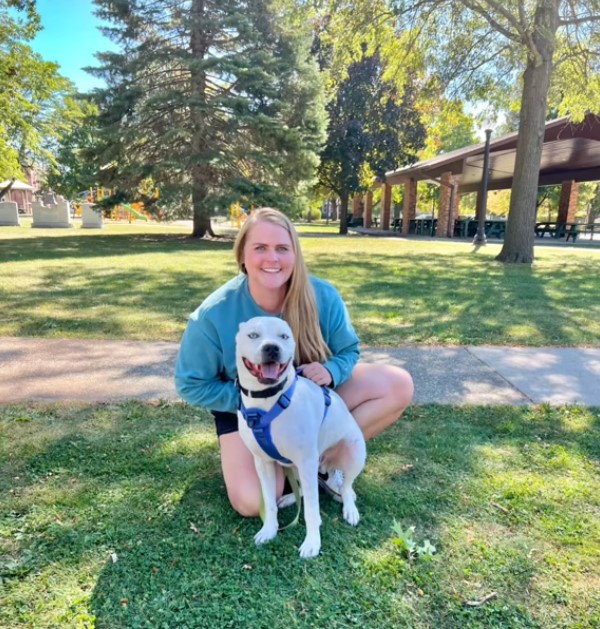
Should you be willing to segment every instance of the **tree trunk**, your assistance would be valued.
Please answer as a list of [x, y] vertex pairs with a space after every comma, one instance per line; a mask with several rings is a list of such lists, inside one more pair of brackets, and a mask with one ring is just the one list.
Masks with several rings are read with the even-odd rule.
[[540, 0], [534, 20], [535, 29], [532, 35], [533, 47], [530, 47], [527, 64], [524, 76], [515, 164], [510, 204], [504, 242], [502, 249], [496, 259], [502, 262], [515, 263], [532, 263], [534, 258], [534, 232], [537, 207], [536, 203], [541, 159], [544, 137], [547, 99], [553, 67], [552, 63], [559, 12], [559, 0]]
[[339, 207], [340, 220], [339, 235], [346, 235], [348, 231], [348, 215], [349, 193], [346, 191], [340, 195], [340, 209]]
[[[210, 173], [208, 164], [197, 161], [191, 169], [192, 189], [193, 224], [192, 238], [202, 238], [207, 235], [214, 236], [211, 225], [210, 217], [212, 208], [207, 207], [206, 202], [209, 190]], [[190, 70], [191, 78], [191, 92], [197, 104], [189, 111], [193, 127], [193, 133], [191, 142], [192, 156], [201, 156], [203, 146], [210, 144], [209, 133], [204, 120], [207, 87], [205, 71], [197, 66], [193, 65]], [[194, 59], [204, 59], [209, 45], [207, 34], [202, 30], [202, 26], [205, 22], [204, 17], [205, 6], [203, 0], [193, 0], [191, 11], [194, 17], [191, 38], [191, 49]]]
[[192, 168], [192, 195], [193, 217], [193, 226], [192, 237], [197, 238], [202, 238], [207, 235], [214, 236], [211, 225], [210, 214], [210, 210], [206, 206], [206, 200], [208, 193], [208, 188], [206, 184], [205, 169], [204, 165], [198, 165]]

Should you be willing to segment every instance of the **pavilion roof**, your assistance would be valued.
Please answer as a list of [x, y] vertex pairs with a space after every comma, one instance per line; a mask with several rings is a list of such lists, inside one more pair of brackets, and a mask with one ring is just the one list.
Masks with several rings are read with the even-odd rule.
[[[600, 118], [595, 114], [588, 114], [581, 123], [572, 123], [568, 117], [555, 120], [546, 123], [540, 170], [539, 186], [559, 184], [566, 180], [583, 181], [600, 181]], [[392, 185], [398, 185], [410, 179], [439, 181], [443, 173], [451, 172], [455, 175], [460, 175], [459, 193], [478, 191], [481, 185], [485, 144], [482, 142], [434, 157], [397, 170], [386, 173], [386, 181]], [[490, 141], [490, 156], [488, 190], [511, 188], [514, 170], [516, 150], [519, 133], [515, 132]]]

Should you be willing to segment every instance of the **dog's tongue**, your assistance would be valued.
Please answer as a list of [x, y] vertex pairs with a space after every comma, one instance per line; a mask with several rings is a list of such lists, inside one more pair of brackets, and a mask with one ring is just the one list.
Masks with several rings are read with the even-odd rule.
[[266, 379], [270, 379], [277, 380], [279, 373], [279, 363], [275, 362], [269, 363], [263, 363], [261, 366], [262, 378]]

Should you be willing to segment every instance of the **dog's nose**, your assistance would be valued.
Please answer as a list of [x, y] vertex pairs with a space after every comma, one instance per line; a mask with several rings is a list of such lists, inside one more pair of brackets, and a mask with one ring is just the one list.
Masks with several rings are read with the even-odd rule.
[[281, 362], [280, 357], [280, 349], [278, 345], [274, 344], [265, 344], [262, 348], [262, 362]]

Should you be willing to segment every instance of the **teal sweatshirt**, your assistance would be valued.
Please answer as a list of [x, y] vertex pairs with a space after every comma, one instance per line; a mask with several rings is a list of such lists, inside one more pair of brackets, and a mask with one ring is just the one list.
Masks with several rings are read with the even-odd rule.
[[[176, 364], [175, 381], [177, 392], [186, 402], [213, 410], [235, 412], [239, 404], [239, 394], [234, 383], [237, 374], [235, 352], [235, 339], [240, 323], [257, 316], [274, 316], [261, 309], [250, 294], [247, 278], [244, 274], [240, 274], [209, 295], [199, 307], [191, 314], [181, 342]], [[332, 355], [324, 364], [333, 377], [333, 386], [337, 386], [348, 380], [359, 357], [359, 340], [352, 326], [344, 303], [336, 289], [326, 281], [310, 276], [310, 280], [314, 290], [322, 335]]]

